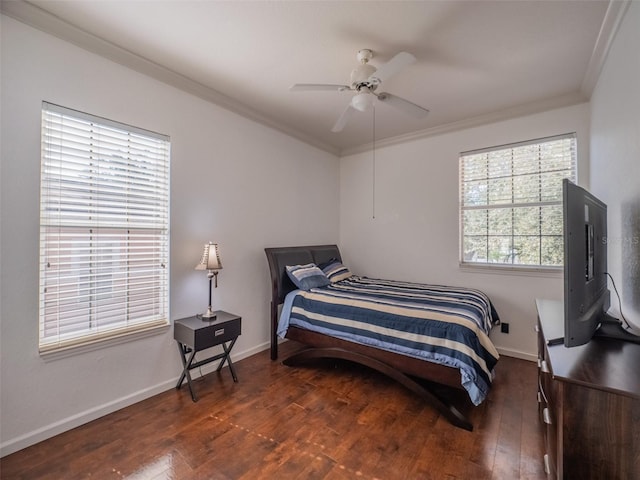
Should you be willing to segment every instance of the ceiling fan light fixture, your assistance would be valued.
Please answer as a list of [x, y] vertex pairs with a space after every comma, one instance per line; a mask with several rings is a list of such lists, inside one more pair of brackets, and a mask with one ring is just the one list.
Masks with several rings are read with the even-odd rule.
[[367, 91], [366, 93], [359, 93], [353, 97], [351, 103], [354, 108], [359, 111], [364, 112], [373, 105], [374, 96]]

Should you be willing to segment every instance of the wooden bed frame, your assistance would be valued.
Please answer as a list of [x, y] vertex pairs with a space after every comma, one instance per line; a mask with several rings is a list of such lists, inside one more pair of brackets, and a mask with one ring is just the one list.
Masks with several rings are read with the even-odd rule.
[[[461, 375], [458, 369], [351, 342], [295, 327], [290, 325], [285, 338], [304, 344], [306, 347], [282, 360], [285, 365], [291, 366], [317, 358], [331, 358], [348, 360], [374, 369], [390, 377], [419, 395], [431, 404], [455, 426], [471, 431], [474, 427], [458, 410], [433, 389], [415, 381], [413, 377], [462, 390]], [[277, 330], [279, 306], [283, 303], [286, 295], [296, 288], [286, 273], [285, 266], [312, 263], [319, 264], [335, 258], [342, 261], [338, 247], [334, 245], [317, 245], [273, 248], [264, 248], [270, 269], [272, 292], [270, 312], [271, 336], [271, 360], [278, 359], [278, 345]]]

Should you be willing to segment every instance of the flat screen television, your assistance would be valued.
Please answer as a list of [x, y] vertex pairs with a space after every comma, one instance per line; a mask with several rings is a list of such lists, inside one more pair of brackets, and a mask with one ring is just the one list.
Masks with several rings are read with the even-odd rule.
[[564, 269], [564, 343], [567, 348], [587, 344], [595, 335], [640, 343], [640, 337], [627, 332], [620, 321], [606, 313], [610, 305], [610, 294], [608, 289], [607, 256], [607, 205], [584, 189], [564, 178], [563, 185]]

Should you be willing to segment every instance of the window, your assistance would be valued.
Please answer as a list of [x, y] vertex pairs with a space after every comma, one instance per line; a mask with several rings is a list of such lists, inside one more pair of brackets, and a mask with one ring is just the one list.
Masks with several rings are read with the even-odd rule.
[[547, 268], [562, 267], [563, 258], [562, 179], [568, 178], [575, 182], [576, 174], [576, 134], [558, 136], [460, 154], [460, 169], [461, 263], [477, 265], [537, 267]]
[[168, 137], [43, 102], [42, 117], [42, 136], [40, 222], [39, 347], [41, 354], [152, 329], [169, 324], [168, 313], [169, 141]]

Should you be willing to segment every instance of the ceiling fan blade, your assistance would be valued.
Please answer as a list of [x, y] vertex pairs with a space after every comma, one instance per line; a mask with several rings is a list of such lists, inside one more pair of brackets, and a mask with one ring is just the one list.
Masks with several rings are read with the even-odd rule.
[[339, 91], [350, 90], [350, 87], [346, 85], [322, 84], [295, 84], [290, 87], [290, 91]]
[[430, 111], [416, 104], [397, 96], [391, 94], [389, 93], [383, 92], [377, 95], [378, 100], [388, 104], [399, 109], [408, 114], [416, 118], [425, 118]]
[[356, 110], [351, 106], [351, 103], [349, 103], [336, 122], [331, 130], [332, 132], [337, 133], [342, 131], [346, 125], [348, 121]]
[[399, 52], [389, 61], [381, 66], [369, 77], [368, 81], [374, 84], [378, 84], [381, 83], [395, 74], [405, 67], [415, 62], [416, 58], [412, 54], [405, 52]]

